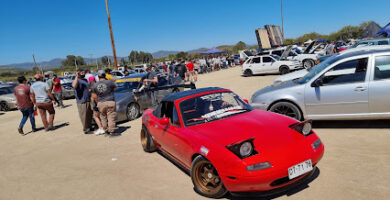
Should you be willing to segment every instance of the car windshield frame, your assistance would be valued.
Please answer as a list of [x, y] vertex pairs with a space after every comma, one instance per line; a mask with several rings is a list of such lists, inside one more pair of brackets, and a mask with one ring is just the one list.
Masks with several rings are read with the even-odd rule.
[[[245, 101], [241, 99], [241, 97], [230, 91], [219, 91], [217, 92], [209, 93], [201, 95], [196, 96], [179, 102], [178, 107], [181, 117], [182, 122], [185, 127], [197, 125], [206, 123], [230, 117], [248, 112], [252, 111], [253, 109], [249, 104], [245, 103]], [[230, 93], [235, 101], [236, 101], [236, 105], [234, 106], [228, 106], [225, 108], [218, 109], [207, 113], [200, 113], [203, 114], [198, 117], [187, 118], [187, 113], [185, 112], [189, 110], [183, 110], [183, 104], [188, 103], [188, 101], [191, 101], [195, 99], [195, 98], [202, 99], [202, 101], [207, 101], [203, 98], [209, 98], [209, 96], [216, 96], [219, 94], [228, 94], [226, 93]], [[197, 119], [197, 120], [190, 123], [188, 121], [193, 119]], [[195, 109], [192, 110], [196, 111]], [[213, 102], [213, 100], [210, 101]], [[227, 112], [232, 112], [230, 113]], [[208, 116], [206, 117], [203, 116]]]
[[337, 56], [337, 54], [334, 55], [328, 58], [324, 61], [315, 66], [310, 69], [308, 74], [307, 74], [301, 78], [296, 80], [297, 83], [300, 84], [305, 84], [308, 82], [318, 74], [322, 72], [324, 70], [329, 66], [338, 61]]

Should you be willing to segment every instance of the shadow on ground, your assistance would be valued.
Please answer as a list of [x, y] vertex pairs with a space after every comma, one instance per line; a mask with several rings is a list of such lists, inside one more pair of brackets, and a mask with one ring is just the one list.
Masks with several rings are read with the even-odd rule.
[[332, 121], [313, 121], [313, 128], [362, 128], [369, 129], [386, 128], [390, 128], [390, 120], [336, 120]]
[[[307, 188], [309, 188], [308, 184], [312, 182], [314, 180], [320, 175], [320, 171], [318, 167], [317, 167], [313, 169], [315, 170], [311, 176], [307, 178], [303, 178], [303, 179], [295, 183], [288, 188], [280, 191], [272, 191], [272, 193], [268, 192], [266, 193], [256, 192], [234, 193], [233, 194], [229, 193], [225, 196], [225, 198], [233, 200], [246, 200], [250, 199], [257, 200], [267, 200], [277, 198], [286, 195], [286, 196], [290, 196], [302, 191]], [[172, 159], [164, 153], [160, 151], [157, 151], [159, 155], [160, 155], [166, 159], [187, 175], [190, 176], [190, 171], [189, 171], [184, 167]], [[195, 188], [194, 191], [196, 192]]]

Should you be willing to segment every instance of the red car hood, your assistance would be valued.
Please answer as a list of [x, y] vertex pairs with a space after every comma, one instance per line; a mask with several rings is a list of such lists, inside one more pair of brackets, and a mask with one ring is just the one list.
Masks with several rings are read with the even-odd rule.
[[263, 150], [270, 150], [291, 144], [303, 139], [302, 135], [296, 133], [290, 128], [288, 126], [297, 122], [297, 121], [287, 117], [273, 113], [264, 111], [255, 110], [249, 112], [202, 124], [188, 127], [190, 129], [199, 133], [224, 146], [246, 140], [254, 137], [254, 146], [259, 147]]

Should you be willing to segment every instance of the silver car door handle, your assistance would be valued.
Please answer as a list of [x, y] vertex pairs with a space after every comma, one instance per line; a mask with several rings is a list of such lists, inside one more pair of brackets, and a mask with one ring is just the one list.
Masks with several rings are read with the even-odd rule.
[[365, 91], [366, 89], [367, 88], [363, 87], [359, 86], [361, 87], [357, 87], [356, 86], [355, 91]]

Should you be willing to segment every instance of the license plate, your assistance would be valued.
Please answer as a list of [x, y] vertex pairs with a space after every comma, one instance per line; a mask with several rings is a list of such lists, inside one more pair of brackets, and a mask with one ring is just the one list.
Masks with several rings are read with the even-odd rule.
[[291, 179], [295, 178], [312, 170], [313, 169], [311, 159], [310, 159], [303, 162], [289, 168], [288, 167], [288, 171], [289, 179]]

